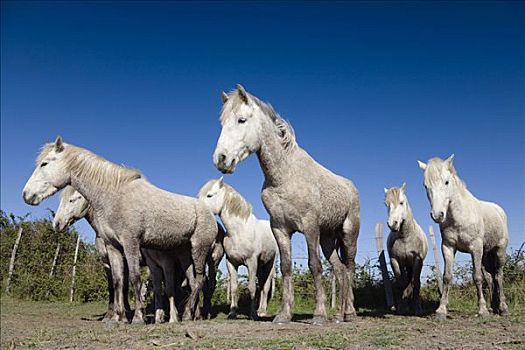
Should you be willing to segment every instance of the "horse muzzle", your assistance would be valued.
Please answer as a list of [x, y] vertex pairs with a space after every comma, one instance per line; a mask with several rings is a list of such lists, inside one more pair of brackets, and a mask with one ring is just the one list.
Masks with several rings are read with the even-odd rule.
[[225, 174], [229, 174], [234, 173], [237, 162], [236, 158], [229, 158], [223, 153], [219, 153], [216, 157], [215, 162], [216, 168], [220, 171]]

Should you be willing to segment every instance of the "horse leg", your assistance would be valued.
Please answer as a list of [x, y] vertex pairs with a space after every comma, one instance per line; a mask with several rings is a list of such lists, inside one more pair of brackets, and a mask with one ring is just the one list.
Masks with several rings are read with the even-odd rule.
[[155, 304], [155, 323], [163, 323], [165, 315], [164, 316], [163, 301], [162, 285], [163, 275], [162, 270], [157, 266], [151, 265], [153, 264], [148, 264], [149, 269], [150, 268], [153, 280], [153, 285]]
[[258, 277], [259, 285], [262, 286], [259, 299], [259, 306], [257, 312], [257, 317], [262, 317], [266, 316], [267, 305], [273, 277], [274, 277], [274, 260], [272, 259], [264, 264], [260, 265], [260, 272]]
[[257, 288], [257, 267], [258, 263], [256, 257], [251, 257], [253, 258], [248, 259], [246, 263], [248, 272], [248, 290], [250, 294], [250, 311], [249, 320], [257, 320], [256, 304]]
[[165, 292], [168, 298], [170, 309], [170, 314], [169, 323], [173, 323], [177, 321], [177, 310], [175, 300], [175, 267], [176, 267], [171, 258], [163, 258], [163, 265], [162, 263], [163, 268], [165, 287]]
[[191, 291], [183, 316], [183, 320], [192, 320], [192, 312], [195, 318], [195, 312], [198, 305], [199, 298], [204, 282], [204, 276], [206, 260], [211, 246], [204, 247], [198, 244], [192, 245], [191, 254], [192, 268], [187, 269], [187, 276], [191, 276], [194, 278], [189, 279]]
[[[112, 319], [114, 312], [114, 308], [115, 292], [113, 284], [113, 279], [110, 265], [109, 264], [109, 258], [108, 260], [105, 264], [104, 262], [104, 267], [106, 274], [107, 279], [108, 297], [108, 308], [106, 313], [103, 318], [103, 321], [108, 321]], [[107, 255], [106, 258], [107, 260]]]
[[504, 248], [500, 248], [494, 253], [495, 275], [495, 282], [494, 289], [496, 290], [497, 294], [498, 307], [497, 309], [500, 315], [505, 316], [509, 315], [508, 307], [506, 303], [506, 299], [503, 290], [503, 268], [505, 264], [506, 260], [506, 252]]
[[489, 316], [489, 313], [487, 309], [482, 287], [483, 278], [481, 268], [481, 263], [483, 252], [483, 248], [481, 244], [480, 246], [473, 249], [471, 253], [473, 264], [473, 279], [476, 287], [479, 307], [478, 316], [485, 318]]
[[349, 214], [346, 218], [343, 224], [341, 243], [341, 259], [346, 269], [346, 274], [347, 286], [344, 295], [346, 295], [344, 314], [344, 321], [347, 322], [352, 320], [356, 315], [356, 311], [354, 307], [354, 296], [353, 292], [355, 268], [355, 259], [357, 252], [357, 240], [359, 232], [359, 217], [357, 216], [351, 217]]
[[325, 290], [322, 284], [322, 267], [319, 254], [320, 235], [320, 231], [318, 227], [314, 226], [309, 228], [306, 228], [304, 233], [307, 241], [308, 257], [308, 262], [309, 268], [313, 276], [316, 295], [316, 306], [314, 311], [312, 323], [318, 325], [322, 325], [326, 323], [327, 315], [325, 306], [326, 300]]
[[491, 308], [494, 313], [498, 308], [497, 303], [497, 295], [496, 297], [497, 291], [494, 287], [495, 280], [492, 275], [495, 273], [494, 268], [494, 263], [493, 254], [484, 252], [482, 259], [482, 264], [481, 266], [483, 278], [484, 278], [487, 285], [488, 290], [488, 294], [491, 298]]
[[129, 242], [123, 245], [124, 251], [129, 271], [130, 281], [132, 285], [134, 290], [135, 302], [135, 309], [133, 318], [132, 323], [144, 324], [144, 304], [141, 291], [140, 266], [140, 255], [141, 257], [140, 249], [138, 243], [133, 242]]
[[278, 324], [285, 324], [290, 322], [292, 318], [292, 311], [294, 299], [293, 289], [292, 270], [291, 247], [291, 237], [290, 233], [280, 228], [272, 227], [272, 231], [278, 245], [280, 254], [280, 264], [283, 281], [283, 293], [281, 310], [275, 317], [272, 322]]
[[415, 258], [415, 260], [412, 271], [412, 283], [413, 287], [412, 302], [415, 316], [418, 316], [422, 314], [422, 309], [420, 297], [420, 277], [423, 264], [423, 260], [420, 258]]
[[228, 316], [229, 319], [234, 319], [237, 317], [238, 299], [237, 291], [238, 285], [238, 277], [237, 268], [227, 259], [227, 267], [229, 276], [230, 290], [230, 310]]
[[124, 263], [122, 255], [120, 251], [111, 245], [107, 245], [108, 259], [110, 264], [113, 288], [114, 292], [114, 298], [113, 313], [112, 317], [109, 321], [120, 322], [127, 322], [126, 313], [125, 315], [124, 298], [128, 296], [124, 296], [123, 290], [125, 278], [124, 277]]
[[211, 319], [212, 303], [212, 299], [214, 292], [216, 288], [216, 280], [217, 268], [214, 263], [211, 259], [209, 259], [207, 276], [203, 296], [203, 319]]
[[345, 280], [346, 276], [345, 271], [345, 267], [342, 263], [336, 249], [336, 241], [334, 237], [327, 234], [322, 234], [320, 238], [320, 242], [323, 253], [325, 257], [330, 263], [332, 268], [332, 272], [334, 275], [338, 284], [338, 288], [341, 294], [339, 298], [339, 303], [336, 307], [336, 311], [334, 317], [334, 322], [338, 323], [343, 321], [344, 317], [343, 311], [344, 311], [345, 296], [343, 293], [348, 289], [344, 284], [349, 282]]
[[399, 263], [397, 259], [393, 257], [390, 257], [391, 266], [395, 277], [395, 281], [394, 285], [396, 290], [396, 300], [397, 298], [396, 312], [401, 314], [400, 310], [402, 309], [402, 299], [401, 297], [404, 286], [403, 283], [403, 278], [404, 273], [401, 272], [401, 268]]
[[455, 254], [456, 252], [454, 248], [444, 244], [442, 244], [442, 252], [444, 260], [443, 288], [443, 292], [441, 296], [439, 308], [436, 311], [436, 317], [440, 320], [446, 320], [448, 301], [448, 297], [450, 285], [452, 281], [452, 272], [454, 261]]

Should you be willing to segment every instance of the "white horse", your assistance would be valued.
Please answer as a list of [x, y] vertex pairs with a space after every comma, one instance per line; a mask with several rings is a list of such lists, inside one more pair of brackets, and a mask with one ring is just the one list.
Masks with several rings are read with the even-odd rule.
[[[232, 187], [224, 183], [222, 176], [219, 180], [210, 180], [200, 190], [199, 197], [211, 210], [214, 214], [219, 215], [228, 232], [223, 243], [227, 259], [227, 266], [230, 278], [231, 301], [229, 318], [235, 318], [237, 314], [237, 308], [238, 298], [237, 294], [238, 280], [238, 267], [242, 265], [246, 266], [248, 270], [248, 288], [251, 299], [251, 307], [250, 318], [255, 319], [266, 315], [267, 303], [274, 274], [274, 265], [275, 259], [278, 254], [278, 248], [268, 220], [258, 220], [252, 212], [252, 206], [236, 191]], [[258, 281], [260, 293], [258, 310], [256, 312], [256, 280]]]
[[[112, 270], [123, 265], [121, 250], [128, 265], [129, 273], [135, 296], [135, 310], [133, 322], [144, 323], [144, 307], [139, 270], [140, 248], [148, 248], [166, 250], [176, 250], [180, 265], [186, 273], [192, 291], [184, 310], [183, 320], [192, 319], [199, 293], [203, 285], [206, 260], [216, 240], [217, 228], [215, 218], [208, 208], [199, 200], [161, 190], [150, 183], [137, 171], [110, 162], [85, 149], [64, 143], [59, 136], [54, 143], [45, 145], [37, 160], [36, 168], [23, 189], [23, 198], [27, 204], [37, 205], [69, 184], [78, 191], [90, 204], [101, 229], [99, 233], [106, 244]], [[124, 295], [115, 295], [115, 321], [125, 320], [123, 301]], [[124, 273], [120, 271], [112, 271], [113, 276]]]
[[[142, 255], [152, 275], [155, 300], [155, 324], [164, 322], [164, 317], [162, 282], [166, 285], [164, 290], [168, 297], [170, 308], [170, 314], [169, 323], [177, 321], [177, 310], [176, 305], [180, 300], [183, 294], [181, 287], [184, 273], [181, 269], [175, 256], [177, 252], [142, 248]], [[60, 204], [55, 214], [53, 225], [55, 229], [60, 231], [65, 229], [80, 219], [85, 218], [92, 227], [96, 235], [96, 247], [100, 254], [107, 273], [109, 304], [104, 320], [110, 320], [113, 315], [114, 295], [112, 275], [106, 246], [99, 234], [100, 228], [97, 223], [93, 210], [86, 199], [71, 186], [67, 186], [61, 193]], [[208, 262], [208, 280], [215, 280], [217, 266], [224, 254], [221, 241], [217, 241]], [[209, 315], [209, 310], [205, 311], [212, 296], [215, 284], [210, 282], [204, 292], [205, 317]], [[118, 283], [118, 287], [123, 287], [124, 301], [127, 305], [127, 279], [122, 283]], [[222, 226], [218, 224], [219, 231], [218, 238], [222, 240], [224, 233]], [[207, 288], [213, 288], [209, 292]]]
[[237, 164], [251, 154], [256, 153], [265, 177], [262, 193], [262, 200], [270, 216], [271, 227], [280, 250], [281, 270], [283, 277], [283, 301], [281, 310], [274, 320], [275, 323], [288, 323], [292, 317], [293, 298], [291, 244], [291, 236], [295, 231], [303, 232], [307, 241], [309, 267], [314, 279], [316, 294], [316, 305], [313, 321], [314, 325], [326, 323], [326, 296], [322, 283], [322, 267], [319, 255], [319, 243], [324, 254], [331, 264], [341, 291], [340, 303], [335, 316], [336, 321], [348, 321], [356, 315], [352, 288], [360, 220], [358, 192], [351, 181], [333, 173], [319, 164], [305, 151], [297, 145], [292, 128], [271, 107], [245, 91], [239, 84], [236, 90], [230, 94], [222, 94], [224, 104], [220, 117], [222, 129], [213, 157], [216, 167], [224, 173], [233, 173]]
[[387, 242], [387, 247], [393, 272], [394, 272], [397, 289], [399, 290], [398, 313], [405, 314], [409, 312], [409, 306], [416, 315], [421, 314], [422, 310], [419, 294], [420, 288], [420, 276], [424, 260], [428, 251], [428, 246], [425, 234], [414, 218], [406, 194], [406, 184], [404, 183], [401, 187], [385, 188], [385, 202], [388, 212], [388, 225], [391, 230]]
[[430, 159], [427, 164], [418, 161], [420, 167], [424, 172], [424, 184], [431, 207], [431, 218], [439, 224], [442, 237], [442, 251], [445, 263], [443, 282], [443, 292], [436, 315], [439, 319], [446, 319], [449, 288], [452, 278], [452, 270], [456, 251], [470, 253], [473, 261], [473, 277], [477, 290], [479, 309], [478, 316], [483, 317], [489, 316], [482, 288], [482, 274], [484, 269], [486, 278], [492, 292], [492, 308], [495, 313], [508, 314], [508, 309], [503, 291], [503, 267], [505, 263], [508, 238], [507, 218], [503, 208], [493, 203], [479, 200], [470, 193], [463, 181], [459, 178], [453, 165], [453, 154], [448, 159], [444, 160], [437, 158]]

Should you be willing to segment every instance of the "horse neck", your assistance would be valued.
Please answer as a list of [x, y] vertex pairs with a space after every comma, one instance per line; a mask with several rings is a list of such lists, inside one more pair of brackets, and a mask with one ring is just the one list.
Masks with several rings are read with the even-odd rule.
[[[77, 174], [71, 173], [71, 184], [88, 202], [90, 206], [89, 212], [92, 214], [91, 219], [94, 219], [95, 212], [99, 211], [107, 204], [108, 200], [115, 195], [115, 190], [105, 188], [96, 183], [95, 179], [82, 175], [82, 173]], [[101, 161], [99, 160], [92, 160], [95, 161]]]
[[250, 225], [253, 225], [255, 221], [255, 217], [252, 213], [248, 219], [242, 218], [235, 214], [231, 214], [226, 210], [222, 209], [219, 215], [224, 226], [226, 230], [226, 235], [233, 238], [237, 238], [246, 237], [249, 232]]
[[267, 184], [273, 184], [278, 185], [282, 183], [286, 169], [286, 164], [288, 164], [291, 153], [284, 149], [280, 139], [274, 129], [275, 127], [272, 122], [268, 120], [267, 122], [263, 123], [264, 127], [261, 139], [261, 147], [257, 152], [257, 156]]
[[[449, 207], [450, 216], [456, 221], [461, 219], [464, 215], [465, 210], [471, 211], [469, 209], [477, 200], [467, 188], [463, 184], [459, 184], [458, 189], [451, 198], [451, 201]], [[460, 181], [458, 177], [459, 182]]]
[[415, 224], [415, 220], [410, 206], [407, 202], [407, 216], [404, 223], [401, 227], [400, 231], [399, 232], [400, 236], [404, 236], [405, 237], [411, 234], [414, 230]]

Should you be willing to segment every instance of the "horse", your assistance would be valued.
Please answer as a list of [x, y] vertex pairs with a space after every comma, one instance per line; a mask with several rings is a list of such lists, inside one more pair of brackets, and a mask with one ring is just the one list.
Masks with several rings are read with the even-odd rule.
[[412, 212], [406, 193], [406, 185], [404, 182], [401, 187], [393, 187], [389, 189], [384, 188], [385, 196], [385, 202], [388, 212], [388, 226], [391, 230], [387, 240], [387, 248], [390, 259], [391, 266], [395, 276], [396, 285], [399, 292], [398, 306], [397, 311], [401, 314], [408, 314], [410, 310], [416, 315], [420, 315], [422, 311], [419, 293], [420, 289], [420, 277], [423, 263], [428, 251], [428, 246], [425, 234], [414, 218]]
[[[142, 248], [141, 251], [143, 258], [152, 274], [155, 300], [155, 323], [162, 323], [164, 319], [162, 284], [163, 281], [170, 306], [170, 323], [177, 321], [177, 311], [176, 304], [180, 303], [183, 293], [181, 287], [184, 273], [180, 268], [175, 257], [176, 252]], [[61, 194], [59, 207], [54, 216], [53, 225], [56, 230], [60, 231], [65, 229], [80, 219], [85, 218], [92, 227], [96, 234], [95, 245], [101, 257], [106, 271], [108, 286], [108, 310], [102, 320], [110, 320], [113, 314], [114, 297], [113, 280], [106, 247], [99, 233], [100, 228], [97, 223], [93, 210], [85, 198], [71, 186], [66, 186]], [[224, 234], [223, 226], [218, 223], [218, 240], [215, 244], [208, 260], [208, 271], [207, 280], [216, 280], [216, 269], [224, 254], [221, 241]], [[214, 291], [215, 283], [209, 282], [204, 293], [204, 317], [208, 317], [210, 312], [208, 304], [211, 304], [211, 297]], [[127, 288], [127, 281], [118, 284], [122, 287]], [[125, 297], [123, 302], [127, 303], [127, 289], [123, 293]]]
[[[60, 135], [53, 143], [45, 144], [37, 159], [36, 166], [23, 191], [23, 197], [26, 204], [37, 205], [69, 184], [90, 203], [100, 228], [99, 233], [106, 244], [113, 276], [122, 275], [123, 256], [126, 259], [130, 280], [134, 290], [135, 300], [135, 310], [132, 323], [144, 323], [144, 303], [142, 295], [139, 270], [140, 248], [146, 248], [176, 251], [180, 265], [185, 272], [190, 285], [191, 293], [185, 306], [183, 320], [192, 320], [197, 299], [204, 282], [205, 261], [216, 240], [217, 232], [216, 220], [208, 208], [198, 199], [168, 192], [155, 186], [145, 179], [139, 171], [115, 164], [83, 148], [64, 143]], [[123, 295], [116, 294], [114, 309], [115, 313], [114, 320], [119, 322], [126, 320], [122, 301]], [[123, 290], [115, 288], [117, 292]]]
[[353, 282], [360, 221], [358, 191], [351, 181], [333, 173], [318, 163], [304, 150], [297, 144], [292, 127], [274, 111], [272, 107], [247, 92], [240, 84], [231, 94], [222, 93], [223, 104], [220, 119], [222, 129], [213, 156], [214, 165], [224, 174], [234, 173], [237, 164], [252, 154], [256, 154], [265, 178], [261, 194], [263, 203], [270, 216], [271, 227], [280, 251], [281, 270], [283, 277], [283, 294], [281, 310], [272, 321], [280, 325], [292, 320], [293, 296], [291, 237], [294, 232], [302, 232], [306, 238], [308, 250], [308, 264], [313, 276], [316, 294], [316, 304], [312, 324], [324, 324], [327, 320], [325, 304], [326, 296], [322, 283], [322, 267], [319, 255], [319, 243], [326, 258], [330, 261], [341, 292], [340, 302], [334, 318], [334, 322], [349, 321], [357, 314], [354, 307]]
[[482, 288], [482, 278], [484, 274], [492, 294], [492, 312], [504, 315], [509, 314], [503, 290], [503, 269], [506, 259], [506, 250], [508, 243], [508, 235], [507, 218], [503, 209], [495, 203], [488, 202], [477, 199], [467, 188], [464, 182], [459, 177], [453, 164], [454, 154], [447, 159], [433, 158], [426, 163], [418, 161], [419, 167], [424, 171], [424, 184], [431, 207], [431, 217], [439, 225], [442, 237], [442, 252], [445, 264], [443, 279], [443, 291], [436, 314], [437, 318], [441, 320], [446, 320], [449, 290], [452, 277], [452, 270], [456, 251], [470, 253], [473, 264], [473, 278], [477, 291], [478, 304], [479, 308], [478, 317], [485, 318], [490, 315], [487, 308]]
[[[213, 179], [207, 182], [201, 189], [198, 196], [210, 209], [214, 214], [219, 216], [226, 228], [228, 233], [224, 238], [224, 248], [227, 259], [227, 266], [230, 278], [231, 301], [229, 319], [236, 318], [238, 298], [237, 294], [238, 280], [238, 267], [242, 265], [246, 266], [248, 270], [248, 288], [251, 300], [250, 319], [254, 320], [260, 317], [266, 316], [267, 303], [270, 293], [271, 286], [274, 275], [274, 264], [279, 251], [268, 220], [258, 220], [252, 212], [252, 206], [233, 188], [224, 182], [223, 177], [219, 179]], [[256, 312], [256, 295], [257, 291], [256, 279], [260, 289], [259, 306]]]

